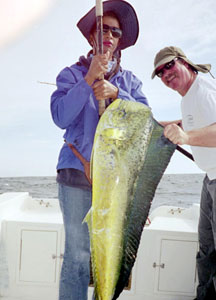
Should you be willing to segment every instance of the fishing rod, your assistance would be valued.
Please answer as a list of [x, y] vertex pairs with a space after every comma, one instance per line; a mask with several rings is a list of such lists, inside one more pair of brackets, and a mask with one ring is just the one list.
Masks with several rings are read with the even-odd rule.
[[[96, 0], [96, 26], [97, 38], [97, 42], [96, 53], [99, 54], [103, 54], [103, 7], [102, 0]], [[99, 100], [99, 104], [98, 102], [99, 108], [99, 116], [101, 116], [105, 110], [105, 100]], [[103, 76], [99, 79], [104, 79], [104, 76]]]
[[187, 157], [193, 161], [194, 161], [194, 159], [191, 153], [190, 153], [178, 145], [177, 144], [176, 150], [177, 150]]

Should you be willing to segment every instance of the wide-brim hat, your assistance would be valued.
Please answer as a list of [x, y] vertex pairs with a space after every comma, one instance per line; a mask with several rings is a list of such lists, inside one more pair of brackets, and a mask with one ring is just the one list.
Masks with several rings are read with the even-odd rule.
[[[114, 13], [118, 19], [122, 32], [122, 36], [119, 41], [119, 49], [124, 49], [131, 46], [135, 44], [138, 37], [139, 31], [139, 25], [136, 13], [134, 9], [130, 4], [125, 1], [121, 0], [110, 0], [103, 2], [103, 13], [110, 12], [110, 11]], [[96, 11], [94, 6], [88, 13], [81, 18], [77, 24], [78, 27], [82, 33], [90, 44], [90, 36], [92, 29], [96, 22]]]
[[202, 73], [207, 73], [210, 71], [211, 67], [211, 65], [209, 64], [195, 64], [188, 59], [185, 54], [180, 48], [172, 46], [168, 47], [166, 47], [161, 50], [156, 54], [154, 62], [154, 70], [151, 77], [152, 77], [152, 80], [155, 77], [157, 68], [160, 66], [165, 64], [171, 61], [175, 58], [180, 58], [187, 62], [190, 65], [197, 71], [204, 72]]

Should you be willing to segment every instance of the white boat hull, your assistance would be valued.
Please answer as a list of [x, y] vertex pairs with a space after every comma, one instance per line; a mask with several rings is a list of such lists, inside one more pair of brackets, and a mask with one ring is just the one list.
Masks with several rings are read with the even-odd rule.
[[[64, 232], [62, 218], [57, 199], [32, 199], [28, 193], [4, 193], [0, 197], [1, 244], [5, 251], [5, 263], [8, 269], [8, 275], [5, 266], [0, 266], [0, 273], [5, 272], [4, 279], [8, 276], [8, 286], [0, 286], [0, 300], [58, 300], [59, 279], [64, 249]], [[194, 299], [196, 292], [197, 280], [195, 259], [198, 247], [197, 236], [197, 227], [199, 212], [199, 206], [195, 205], [188, 209], [182, 209], [164, 206], [153, 211], [149, 218], [151, 223], [145, 226], [140, 245], [137, 258], [128, 287], [123, 291], [119, 299], [130, 300], [189, 300]], [[93, 287], [89, 287], [89, 300], [92, 296]]]

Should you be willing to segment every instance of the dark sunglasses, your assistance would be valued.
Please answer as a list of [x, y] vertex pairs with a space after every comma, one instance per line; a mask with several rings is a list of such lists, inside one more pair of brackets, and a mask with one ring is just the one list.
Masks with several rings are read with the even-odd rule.
[[105, 34], [109, 32], [110, 30], [111, 32], [113, 37], [116, 38], [121, 38], [122, 34], [122, 30], [119, 28], [110, 26], [106, 24], [103, 24], [103, 34]]
[[167, 70], [171, 69], [175, 65], [175, 61], [178, 59], [176, 58], [171, 61], [165, 64], [164, 67], [157, 71], [156, 70], [156, 75], [160, 78], [164, 75], [164, 71]]

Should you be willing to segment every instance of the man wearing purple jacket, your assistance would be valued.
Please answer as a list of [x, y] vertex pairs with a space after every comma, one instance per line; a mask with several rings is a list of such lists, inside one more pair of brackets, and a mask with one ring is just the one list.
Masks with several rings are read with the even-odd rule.
[[[81, 56], [77, 63], [62, 70], [57, 78], [57, 88], [51, 97], [51, 109], [52, 117], [56, 125], [65, 131], [64, 137], [65, 142], [60, 152], [57, 168], [57, 180], [59, 187], [59, 201], [63, 216], [65, 232], [65, 250], [60, 282], [59, 300], [86, 300], [90, 274], [89, 268], [90, 252], [89, 237], [87, 225], [82, 223], [83, 219], [91, 206], [91, 181], [89, 175], [89, 165], [95, 132], [99, 119], [98, 104], [100, 100], [105, 100], [107, 106], [118, 97], [127, 101], [137, 101], [147, 105], [147, 100], [141, 89], [143, 84], [132, 72], [122, 69], [120, 64], [121, 50], [134, 45], [138, 37], [139, 27], [136, 14], [132, 6], [124, 0], [111, 0], [103, 2], [103, 43], [104, 53], [96, 56], [96, 37], [95, 8], [91, 9], [78, 23], [78, 27], [93, 49], [88, 53], [87, 57]], [[104, 79], [99, 80], [103, 74]]]

